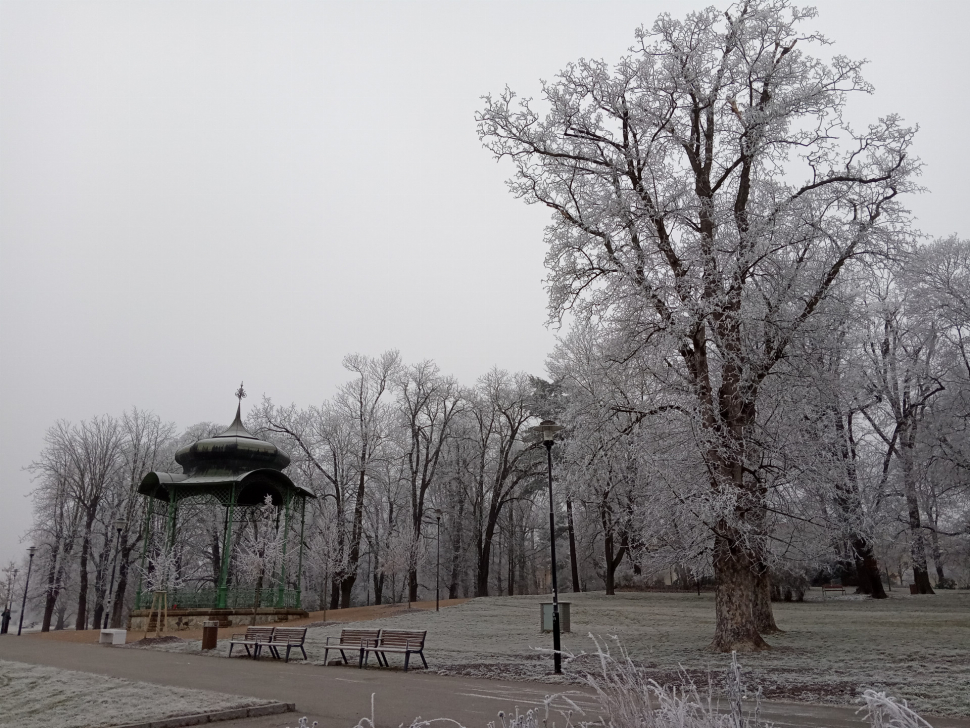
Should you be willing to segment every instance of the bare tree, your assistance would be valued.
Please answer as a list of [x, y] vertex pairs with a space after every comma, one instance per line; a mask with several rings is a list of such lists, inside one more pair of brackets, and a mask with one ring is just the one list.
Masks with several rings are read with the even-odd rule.
[[80, 631], [87, 628], [87, 612], [89, 565], [92, 548], [93, 530], [102, 500], [113, 480], [119, 477], [120, 453], [123, 441], [122, 429], [118, 419], [103, 415], [73, 426], [63, 421], [56, 423], [48, 432], [45, 439], [47, 444], [39, 460], [32, 467], [54, 481], [62, 483], [66, 494], [82, 514], [79, 519], [81, 548], [78, 561], [79, 581], [78, 601], [75, 628]]
[[[451, 378], [442, 376], [437, 366], [429, 360], [415, 365], [403, 367], [396, 381], [396, 390], [399, 412], [407, 437], [403, 456], [410, 495], [411, 534], [415, 545], [420, 541], [426, 513], [426, 505], [429, 489], [438, 482], [439, 468], [447, 441], [453, 436], [451, 424], [464, 405], [458, 382]], [[409, 569], [409, 601], [417, 601], [418, 579], [416, 567]]]

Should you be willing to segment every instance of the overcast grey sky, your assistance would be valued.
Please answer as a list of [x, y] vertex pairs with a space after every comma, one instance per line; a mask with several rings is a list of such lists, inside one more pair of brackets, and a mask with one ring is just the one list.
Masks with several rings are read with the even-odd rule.
[[[137, 405], [183, 427], [202, 420], [228, 421], [235, 405], [232, 392], [242, 379], [252, 399], [265, 394], [280, 402], [320, 403], [346, 378], [339, 361], [348, 352], [374, 354], [397, 347], [408, 361], [430, 358], [468, 384], [492, 366], [541, 374], [555, 334], [546, 328], [542, 232], [548, 213], [516, 202], [503, 186], [510, 168], [496, 164], [478, 144], [473, 117], [483, 94], [510, 86], [527, 97], [568, 62], [585, 56], [616, 60], [633, 42], [634, 29], [666, 10], [678, 16], [707, 2], [582, 2], [125, 2], [2, 2], [0, 11], [0, 564], [20, 553], [30, 518], [28, 465], [42, 449], [44, 432], [57, 419], [77, 420]], [[871, 60], [866, 74], [877, 94], [855, 99], [850, 116], [859, 125], [893, 111], [922, 127], [915, 148], [927, 165], [922, 181], [932, 192], [909, 201], [925, 233], [968, 235], [967, 137], [970, 2], [820, 2], [816, 26], [836, 42], [835, 52]]]

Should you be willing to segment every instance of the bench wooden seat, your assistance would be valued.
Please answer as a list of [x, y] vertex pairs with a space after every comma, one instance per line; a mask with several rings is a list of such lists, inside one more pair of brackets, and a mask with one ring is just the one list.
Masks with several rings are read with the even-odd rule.
[[287, 663], [291, 649], [296, 648], [300, 649], [304, 659], [307, 659], [304, 644], [308, 628], [290, 627], [276, 627], [273, 632], [270, 641], [266, 643], [274, 657], [280, 659], [279, 650], [285, 647], [285, 660]]
[[821, 586], [823, 593], [823, 599], [825, 598], [825, 594], [830, 591], [837, 591], [841, 592], [841, 594], [845, 595], [845, 589], [843, 585], [837, 584], [826, 584]]
[[[427, 631], [395, 630], [380, 630], [380, 636], [376, 645], [363, 647], [364, 653], [375, 652], [377, 656], [379, 664], [385, 667], [389, 666], [386, 653], [404, 653], [404, 671], [408, 670], [410, 655], [417, 654], [421, 659], [426, 669], [428, 666], [423, 654], [424, 645]], [[363, 661], [366, 663], [366, 656]]]
[[[230, 641], [229, 657], [231, 657], [233, 647], [238, 644], [244, 646], [248, 655], [257, 660], [262, 646], [269, 643], [272, 639], [275, 627], [259, 627], [249, 626], [244, 634], [233, 634]], [[252, 646], [252, 652], [249, 651]]]
[[324, 664], [327, 664], [328, 651], [332, 649], [339, 651], [345, 664], [349, 664], [345, 652], [350, 649], [357, 650], [359, 659], [358, 666], [362, 667], [364, 659], [365, 647], [375, 646], [378, 642], [381, 630], [377, 629], [343, 629], [339, 638], [331, 644], [331, 636], [327, 637], [325, 647]]

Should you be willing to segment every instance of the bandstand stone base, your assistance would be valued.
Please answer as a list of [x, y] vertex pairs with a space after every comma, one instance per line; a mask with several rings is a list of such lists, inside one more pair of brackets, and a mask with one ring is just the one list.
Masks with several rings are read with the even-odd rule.
[[[219, 627], [246, 626], [253, 624], [253, 609], [238, 608], [232, 609], [168, 609], [164, 633], [174, 633], [180, 631], [202, 629], [204, 621], [218, 621]], [[255, 623], [259, 625], [272, 624], [310, 617], [306, 610], [294, 608], [256, 608]], [[128, 630], [132, 632], [155, 632], [159, 614], [146, 609], [132, 611], [128, 621]]]

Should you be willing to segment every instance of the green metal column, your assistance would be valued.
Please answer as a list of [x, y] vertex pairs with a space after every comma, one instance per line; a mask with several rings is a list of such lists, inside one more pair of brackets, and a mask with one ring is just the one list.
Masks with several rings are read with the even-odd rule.
[[151, 521], [155, 499], [153, 495], [148, 497], [148, 506], [146, 510], [145, 522], [142, 536], [143, 540], [143, 547], [141, 555], [138, 579], [138, 583], [135, 600], [135, 609], [141, 609], [142, 593], [142, 584], [145, 571], [147, 553], [151, 535]]
[[230, 549], [232, 528], [235, 500], [235, 488], [233, 487], [231, 491], [224, 530], [224, 534], [222, 550], [222, 560], [220, 568], [217, 602], [217, 608], [223, 609], [227, 608], [227, 586], [228, 572], [230, 560]]
[[301, 522], [299, 542], [298, 563], [298, 570], [296, 584], [296, 600], [295, 604], [296, 608], [302, 608], [301, 600], [302, 578], [302, 565], [304, 549], [304, 537], [305, 509], [306, 497], [300, 497], [301, 509]]
[[282, 552], [277, 600], [277, 607], [280, 608], [286, 607], [285, 601], [286, 581], [286, 559], [290, 519], [290, 507], [292, 500], [292, 494], [287, 493], [284, 497], [284, 528]]

